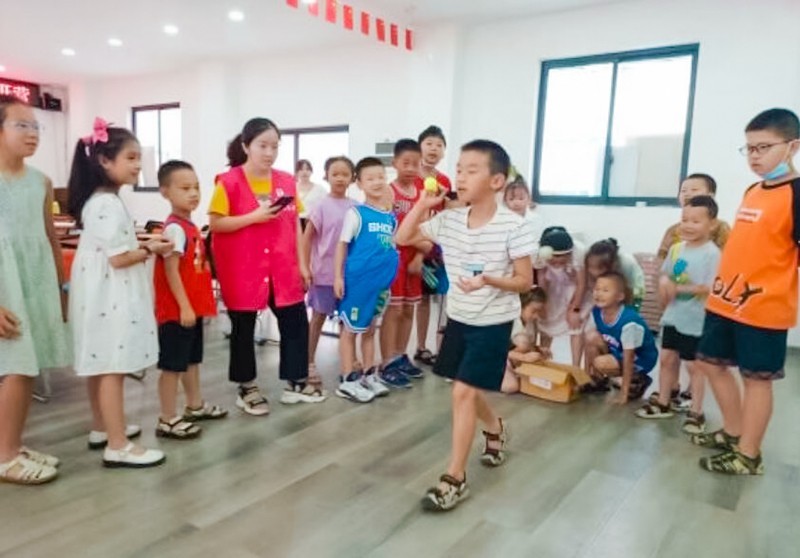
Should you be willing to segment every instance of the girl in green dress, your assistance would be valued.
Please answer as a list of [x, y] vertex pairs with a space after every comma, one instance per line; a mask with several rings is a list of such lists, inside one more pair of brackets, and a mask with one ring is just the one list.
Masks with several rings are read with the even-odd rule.
[[22, 444], [22, 433], [32, 397], [34, 381], [41, 369], [68, 366], [71, 362], [65, 324], [65, 308], [62, 288], [64, 275], [60, 248], [56, 239], [51, 214], [53, 194], [51, 181], [39, 171], [24, 164], [25, 159], [34, 153], [38, 145], [40, 127], [31, 108], [13, 97], [0, 96], [0, 356], [0, 481], [22, 484], [40, 484], [54, 479], [57, 475], [58, 458], [28, 448]]

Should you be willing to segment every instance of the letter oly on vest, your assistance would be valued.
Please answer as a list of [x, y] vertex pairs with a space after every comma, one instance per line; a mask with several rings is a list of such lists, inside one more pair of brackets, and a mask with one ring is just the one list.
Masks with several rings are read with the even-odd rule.
[[[213, 233], [212, 240], [214, 262], [223, 300], [227, 308], [236, 311], [259, 311], [266, 307], [271, 291], [278, 307], [290, 306], [303, 301], [305, 295], [297, 256], [297, 208], [294, 202], [283, 209], [271, 221], [252, 225], [231, 233]], [[236, 167], [217, 177], [216, 182], [222, 185], [227, 195], [231, 216], [244, 215], [256, 209], [259, 203], [248, 182], [242, 167]], [[287, 173], [272, 169], [272, 187], [269, 204], [284, 196], [296, 197], [295, 179]]]

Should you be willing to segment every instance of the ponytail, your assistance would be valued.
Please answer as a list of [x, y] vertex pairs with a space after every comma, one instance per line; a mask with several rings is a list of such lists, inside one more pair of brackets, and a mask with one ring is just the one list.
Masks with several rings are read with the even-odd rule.
[[242, 166], [247, 160], [247, 155], [244, 150], [242, 142], [242, 135], [240, 132], [229, 144], [227, 150], [228, 163], [230, 167]]
[[280, 139], [281, 134], [279, 129], [275, 123], [271, 120], [266, 118], [251, 118], [244, 126], [242, 132], [235, 137], [229, 144], [227, 150], [227, 155], [230, 167], [240, 166], [247, 162], [248, 158], [243, 146], [249, 146], [254, 139], [263, 133], [269, 130], [274, 130]]

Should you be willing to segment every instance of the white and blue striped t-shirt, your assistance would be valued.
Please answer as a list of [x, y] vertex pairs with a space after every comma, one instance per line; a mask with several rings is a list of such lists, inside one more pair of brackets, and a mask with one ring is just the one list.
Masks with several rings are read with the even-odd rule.
[[447, 313], [449, 318], [468, 325], [483, 326], [500, 324], [519, 319], [520, 313], [519, 293], [504, 291], [487, 285], [467, 294], [459, 288], [459, 277], [471, 277], [480, 273], [494, 277], [513, 277], [513, 260], [533, 255], [536, 247], [534, 235], [529, 222], [507, 208], [500, 205], [491, 220], [481, 228], [469, 229], [468, 224], [469, 207], [445, 210], [421, 225], [420, 230], [427, 237], [441, 246], [450, 287], [448, 292]]

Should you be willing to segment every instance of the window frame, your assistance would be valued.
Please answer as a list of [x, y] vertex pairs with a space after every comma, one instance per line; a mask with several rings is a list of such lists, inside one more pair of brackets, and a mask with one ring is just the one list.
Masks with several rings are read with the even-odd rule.
[[301, 158], [298, 156], [300, 144], [300, 137], [304, 135], [330, 133], [340, 133], [347, 132], [349, 137], [350, 127], [347, 123], [340, 125], [305, 127], [280, 129], [281, 143], [286, 136], [293, 135], [294, 160], [291, 169], [286, 169], [294, 174], [297, 163]]
[[[161, 119], [161, 112], [164, 110], [176, 109], [181, 109], [181, 102], [172, 102], [170, 103], [165, 103], [146, 105], [135, 106], [131, 107], [131, 126], [133, 134], [138, 137], [136, 127], [137, 118], [136, 117], [137, 113], [143, 112], [156, 111], [157, 115], [158, 147], [157, 153], [158, 159], [158, 166], [164, 163], [160, 160], [162, 156]], [[139, 185], [138, 183], [133, 185], [134, 191], [139, 192], [158, 192], [159, 188], [158, 184], [154, 185]]]
[[[690, 149], [699, 53], [699, 43], [688, 44], [558, 59], [543, 60], [541, 64], [532, 173], [532, 197], [538, 202], [543, 203], [569, 205], [589, 205], [634, 206], [641, 203], [651, 206], [678, 206], [677, 195], [678, 185], [676, 185], [676, 195], [672, 197], [622, 197], [609, 195], [612, 148], [611, 142], [613, 129], [618, 69], [619, 63], [683, 56], [691, 56], [691, 74], [680, 173], [681, 178], [686, 176]], [[600, 196], [542, 195], [540, 191], [540, 175], [545, 115], [547, 106], [548, 72], [552, 69], [575, 67], [599, 63], [613, 63], [609, 114], [607, 127], [601, 191]]]

